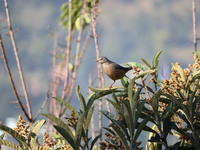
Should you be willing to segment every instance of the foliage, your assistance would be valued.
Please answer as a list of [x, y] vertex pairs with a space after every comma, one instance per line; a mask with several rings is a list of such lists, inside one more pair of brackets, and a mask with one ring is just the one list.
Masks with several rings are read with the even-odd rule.
[[53, 126], [55, 127], [55, 128], [63, 137], [70, 145], [74, 150], [85, 149], [91, 149], [95, 146], [94, 145], [100, 136], [98, 136], [94, 139], [92, 141], [89, 135], [89, 127], [92, 115], [93, 115], [94, 109], [93, 103], [98, 97], [99, 99], [99, 94], [102, 95], [104, 94], [100, 92], [95, 93], [91, 96], [86, 103], [86, 101], [80, 92], [80, 90], [79, 85], [76, 90], [77, 91], [77, 95], [79, 99], [81, 106], [81, 108], [79, 112], [76, 111], [75, 108], [65, 101], [61, 99], [57, 98], [54, 99], [58, 100], [61, 103], [68, 109], [71, 111], [70, 117], [66, 117], [65, 119], [68, 123], [66, 124], [65, 122], [51, 114], [41, 114], [48, 118], [55, 123], [57, 124]]
[[[99, 2], [96, 0], [93, 1], [89, 0], [82, 1], [78, 0], [72, 0], [71, 17], [72, 18], [71, 22], [71, 26], [72, 30], [79, 30], [81, 27], [82, 26], [83, 28], [91, 22], [91, 12], [92, 4], [94, 1]], [[69, 2], [67, 2], [61, 6], [61, 9], [62, 13], [60, 17], [60, 22], [64, 27], [68, 27], [69, 25], [69, 15], [70, 11], [69, 6]], [[84, 6], [84, 3], [86, 3], [86, 6]], [[82, 18], [83, 15], [83, 20]]]
[[[37, 147], [39, 149], [58, 149], [62, 148], [79, 150], [80, 149], [92, 150], [97, 143], [100, 135], [96, 136], [93, 140], [90, 135], [90, 129], [91, 119], [95, 110], [94, 101], [105, 96], [107, 96], [106, 100], [112, 105], [114, 112], [110, 112], [104, 109], [101, 113], [110, 121], [109, 126], [104, 126], [105, 134], [105, 138], [99, 142], [100, 149], [121, 149], [127, 150], [142, 149], [141, 145], [142, 141], [137, 141], [143, 132], [148, 133], [148, 141], [146, 143], [146, 150], [177, 149], [197, 149], [200, 145], [200, 91], [199, 83], [200, 79], [200, 59], [196, 52], [194, 55], [195, 63], [184, 69], [177, 63], [172, 63], [172, 71], [168, 79], [162, 81], [158, 79], [158, 69], [159, 57], [162, 52], [161, 50], [154, 57], [151, 64], [142, 58], [142, 64], [131, 62], [127, 63], [127, 65], [133, 64], [134, 76], [130, 81], [123, 78], [122, 83], [123, 87], [101, 88], [95, 88], [89, 87], [92, 92], [86, 100], [80, 92], [80, 87], [77, 86], [76, 91], [81, 107], [78, 111], [71, 105], [67, 102], [59, 98], [55, 97], [55, 100], [59, 101], [71, 114], [63, 119], [57, 117], [51, 114], [41, 114], [49, 119], [54, 123], [54, 127], [59, 134], [51, 133], [51, 136], [44, 132], [43, 135], [43, 147], [38, 142], [38, 134], [45, 122], [44, 119], [35, 123], [30, 127], [26, 123], [21, 116], [19, 116], [16, 128], [12, 129], [4, 125], [0, 125], [0, 129], [9, 134], [18, 141], [18, 144], [13, 143], [2, 138], [0, 140], [0, 144], [15, 149], [33, 149], [33, 147]], [[176, 137], [176, 143], [169, 145], [168, 137]]]

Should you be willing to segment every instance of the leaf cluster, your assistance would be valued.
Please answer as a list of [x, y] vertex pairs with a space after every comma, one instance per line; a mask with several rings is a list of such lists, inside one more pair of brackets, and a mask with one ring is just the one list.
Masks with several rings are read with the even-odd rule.
[[[195, 53], [195, 62], [190, 69], [189, 73], [183, 69], [181, 67], [178, 63], [172, 64], [172, 73], [169, 78], [162, 81], [158, 79], [158, 71], [159, 57], [162, 52], [161, 50], [154, 57], [151, 64], [142, 58], [143, 64], [132, 62], [127, 63], [127, 65], [133, 65], [135, 76], [129, 81], [124, 78], [121, 80], [123, 87], [103, 88], [95, 88], [89, 87], [92, 92], [87, 98], [84, 98], [80, 91], [80, 87], [77, 85], [76, 92], [80, 103], [80, 107], [79, 111], [67, 102], [59, 98], [54, 98], [71, 112], [70, 116], [62, 119], [50, 114], [41, 114], [52, 121], [56, 130], [60, 135], [53, 133], [55, 139], [61, 139], [64, 144], [59, 143], [52, 146], [51, 149], [58, 149], [67, 144], [73, 149], [77, 150], [82, 149], [92, 150], [96, 144], [101, 135], [96, 136], [93, 140], [90, 134], [90, 129], [91, 119], [95, 110], [94, 102], [100, 98], [108, 97], [105, 99], [112, 105], [114, 112], [110, 112], [104, 109], [101, 113], [110, 121], [109, 125], [104, 127], [105, 135], [105, 139], [99, 143], [100, 148], [103, 149], [131, 150], [142, 149], [139, 139], [142, 133], [148, 134], [148, 140], [146, 143], [146, 149], [156, 150], [167, 149], [198, 149], [200, 145], [200, 109], [199, 68], [197, 64], [200, 59]], [[0, 144], [15, 149], [31, 149], [35, 147], [41, 148], [38, 142], [38, 135], [39, 131], [45, 122], [45, 120], [41, 120], [32, 125], [28, 133], [28, 138], [26, 139], [14, 130], [4, 125], [0, 125], [0, 129], [9, 134], [17, 140], [20, 144], [15, 144], [9, 141], [3, 140], [3, 134], [0, 140]], [[176, 137], [176, 143], [169, 145], [168, 137]], [[184, 85], [175, 88], [174, 84], [180, 84]], [[171, 89], [175, 90], [172, 92], [169, 90]], [[169, 84], [171, 81], [173, 84]]]

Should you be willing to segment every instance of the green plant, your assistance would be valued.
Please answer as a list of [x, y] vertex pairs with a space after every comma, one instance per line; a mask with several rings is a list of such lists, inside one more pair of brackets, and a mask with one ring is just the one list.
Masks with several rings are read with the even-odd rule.
[[0, 130], [1, 130], [7, 134], [8, 134], [14, 138], [15, 139], [16, 139], [19, 144], [19, 145], [9, 141], [8, 140], [0, 139], [0, 145], [2, 145], [6, 146], [15, 150], [30, 149], [39, 149], [40, 147], [39, 143], [38, 142], [38, 135], [41, 128], [44, 125], [45, 121], [46, 120], [41, 120], [36, 122], [30, 127], [29, 128], [29, 124], [25, 123], [27, 122], [21, 119], [23, 118], [20, 116], [18, 118], [17, 127], [13, 129], [3, 125], [0, 125]]
[[[106, 110], [100, 111], [110, 122], [109, 126], [104, 126], [105, 134], [105, 138], [99, 143], [100, 149], [123, 150], [132, 150], [141, 149], [141, 141], [138, 140], [142, 132], [148, 133], [148, 142], [145, 143], [147, 150], [176, 149], [198, 149], [200, 145], [200, 83], [200, 59], [197, 53], [194, 54], [195, 63], [184, 69], [177, 63], [172, 63], [172, 71], [168, 79], [160, 80], [158, 78], [158, 69], [159, 57], [162, 52], [161, 50], [154, 57], [151, 64], [142, 58], [143, 64], [131, 62], [125, 64], [133, 66], [134, 74], [135, 75], [129, 82], [125, 77], [121, 80], [123, 87], [103, 88], [95, 88], [89, 87], [92, 93], [85, 99], [80, 92], [80, 87], [77, 85], [76, 92], [80, 103], [80, 107], [79, 111], [72, 106], [67, 102], [59, 98], [53, 98], [61, 103], [71, 114], [62, 119], [58, 118], [51, 114], [42, 114], [54, 123], [54, 128], [58, 131], [59, 135], [53, 132], [50, 135], [44, 131], [43, 138], [44, 145], [42, 147], [38, 142], [38, 134], [45, 122], [45, 119], [34, 123], [30, 128], [20, 115], [17, 122], [17, 127], [13, 129], [3, 125], [0, 125], [0, 129], [9, 134], [18, 141], [19, 145], [3, 139], [3, 135], [0, 139], [0, 145], [4, 145], [13, 149], [47, 149], [58, 150], [62, 148], [80, 150], [92, 150], [97, 142], [101, 135], [96, 136], [96, 138], [92, 140], [89, 129], [91, 118], [94, 113], [95, 108], [93, 102], [98, 99], [106, 96], [106, 100], [112, 105], [114, 111], [110, 112]], [[169, 136], [175, 137], [177, 141], [173, 144], [170, 145], [168, 139]]]
[[99, 92], [92, 94], [88, 99], [86, 104], [86, 101], [80, 92], [80, 90], [79, 85], [76, 90], [77, 94], [78, 97], [80, 102], [81, 108], [79, 112], [72, 106], [68, 103], [62, 99], [56, 98], [55, 99], [61, 103], [68, 109], [71, 111], [71, 116], [64, 119], [68, 122], [67, 123], [51, 114], [41, 114], [44, 116], [48, 118], [55, 123], [57, 124], [53, 126], [55, 127], [55, 128], [63, 137], [70, 145], [73, 149], [77, 150], [82, 149], [88, 149], [92, 150], [96, 142], [100, 136], [100, 135], [91, 141], [91, 137], [89, 135], [89, 127], [92, 115], [93, 115], [94, 109], [93, 102], [100, 97], [107, 94], [111, 93], [111, 91], [103, 92]]
[[[64, 27], [68, 27], [69, 25], [69, 13], [71, 13], [71, 18], [72, 18], [71, 22], [71, 26], [72, 30], [79, 30], [81, 27], [82, 26], [83, 28], [87, 26], [91, 21], [91, 13], [92, 3], [95, 1], [98, 2], [98, 0], [92, 0], [94, 1], [89, 0], [82, 1], [78, 0], [72, 0], [71, 9], [70, 11], [69, 6], [69, 2], [64, 3], [61, 7], [61, 10], [62, 12], [60, 16], [60, 22]], [[82, 17], [82, 12], [83, 14], [83, 20]], [[83, 12], [82, 10], [83, 8]]]

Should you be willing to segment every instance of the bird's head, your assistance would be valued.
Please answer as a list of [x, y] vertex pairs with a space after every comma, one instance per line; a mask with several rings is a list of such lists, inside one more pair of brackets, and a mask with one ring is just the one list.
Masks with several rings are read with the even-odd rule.
[[107, 58], [105, 57], [101, 57], [97, 60], [95, 60], [95, 62], [99, 62], [100, 64], [109, 63], [111, 61]]

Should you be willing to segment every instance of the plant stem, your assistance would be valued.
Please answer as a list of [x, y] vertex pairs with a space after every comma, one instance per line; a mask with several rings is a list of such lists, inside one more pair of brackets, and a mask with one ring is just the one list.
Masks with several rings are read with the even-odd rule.
[[28, 115], [30, 120], [32, 120], [32, 114], [31, 107], [29, 99], [27, 90], [25, 82], [23, 73], [19, 57], [18, 51], [15, 40], [14, 35], [14, 33], [12, 29], [10, 14], [9, 12], [7, 0], [4, 0], [5, 7], [7, 20], [8, 26], [8, 28], [12, 44], [16, 60], [19, 73], [22, 86], [25, 98], [28, 111]]
[[5, 52], [4, 46], [3, 45], [3, 41], [1, 37], [1, 33], [0, 35], [0, 49], [1, 49], [4, 62], [6, 70], [8, 74], [9, 79], [14, 93], [18, 104], [19, 104], [20, 107], [25, 116], [29, 121], [30, 122], [32, 122], [32, 120], [27, 113], [21, 101], [16, 88], [11, 72], [8, 64], [7, 58]]
[[196, 22], [196, 0], [192, 0], [192, 12], [193, 26], [193, 38], [194, 50], [197, 51], [197, 37]]

